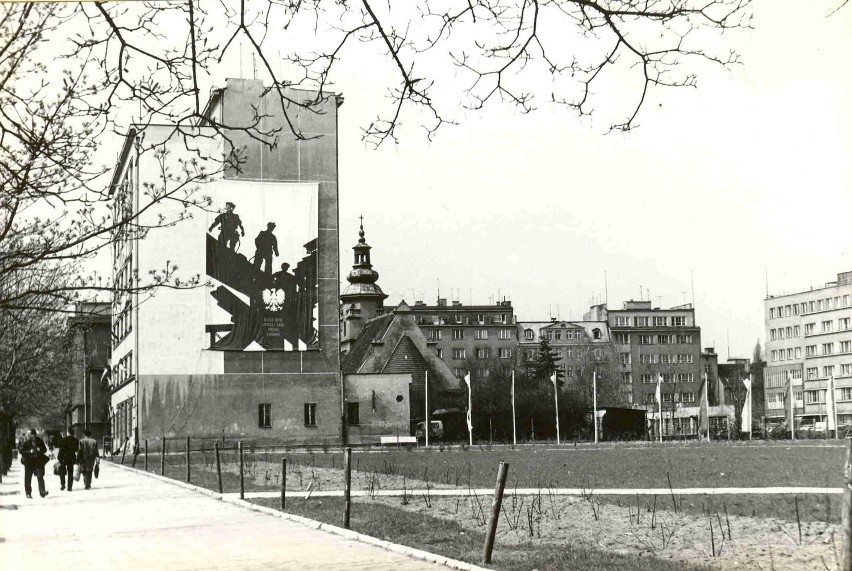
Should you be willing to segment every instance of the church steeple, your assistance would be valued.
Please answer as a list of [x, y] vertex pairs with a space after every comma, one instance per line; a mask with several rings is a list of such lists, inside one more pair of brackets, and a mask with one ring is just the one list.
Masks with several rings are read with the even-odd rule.
[[353, 248], [354, 254], [354, 262], [351, 270], [347, 277], [349, 284], [341, 295], [341, 350], [346, 353], [355, 340], [366, 322], [381, 313], [384, 300], [388, 297], [377, 284], [379, 274], [372, 267], [370, 256], [371, 246], [366, 242], [362, 215], [360, 218], [359, 240]]

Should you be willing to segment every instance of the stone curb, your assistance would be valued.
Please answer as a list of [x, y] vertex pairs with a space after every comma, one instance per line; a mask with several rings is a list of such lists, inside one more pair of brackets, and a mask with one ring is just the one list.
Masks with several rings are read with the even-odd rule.
[[277, 517], [315, 529], [328, 532], [352, 540], [382, 548], [388, 551], [404, 555], [413, 559], [427, 561], [462, 571], [493, 571], [492, 569], [453, 559], [429, 552], [394, 543], [333, 525], [324, 523], [300, 516], [283, 512], [244, 500], [229, 497], [199, 486], [165, 477], [158, 474], [111, 462], [110, 465], [144, 475], [166, 483], [187, 489], [230, 504], [250, 509], [258, 512]]

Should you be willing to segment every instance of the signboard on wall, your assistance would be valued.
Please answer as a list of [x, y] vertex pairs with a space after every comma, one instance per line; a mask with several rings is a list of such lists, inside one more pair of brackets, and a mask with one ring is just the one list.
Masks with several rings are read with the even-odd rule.
[[212, 208], [208, 215], [206, 242], [206, 271], [212, 287], [207, 300], [206, 325], [210, 349], [228, 351], [289, 351], [310, 349], [318, 346], [317, 324], [318, 288], [317, 259], [318, 185], [235, 181], [221, 181], [212, 194]]

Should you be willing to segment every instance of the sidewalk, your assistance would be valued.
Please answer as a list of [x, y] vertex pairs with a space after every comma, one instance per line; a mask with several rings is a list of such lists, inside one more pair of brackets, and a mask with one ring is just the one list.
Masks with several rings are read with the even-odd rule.
[[141, 474], [102, 463], [100, 478], [93, 481], [92, 490], [85, 490], [81, 482], [75, 482], [74, 492], [60, 491], [58, 476], [49, 474], [45, 477], [49, 494], [45, 499], [39, 498], [34, 477], [34, 499], [27, 499], [23, 492], [23, 467], [17, 461], [0, 485], [0, 568], [7, 570], [58, 569], [64, 568], [93, 570], [134, 569], [178, 570], [201, 569], [345, 569], [402, 571], [448, 569], [440, 565], [416, 560], [375, 547], [215, 499]]

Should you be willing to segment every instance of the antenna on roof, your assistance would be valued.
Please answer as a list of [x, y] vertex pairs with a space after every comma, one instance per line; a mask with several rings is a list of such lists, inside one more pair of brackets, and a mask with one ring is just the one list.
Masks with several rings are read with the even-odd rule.
[[608, 305], [608, 285], [607, 274], [606, 269], [604, 273], [605, 281], [605, 296], [604, 303]]

